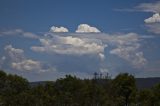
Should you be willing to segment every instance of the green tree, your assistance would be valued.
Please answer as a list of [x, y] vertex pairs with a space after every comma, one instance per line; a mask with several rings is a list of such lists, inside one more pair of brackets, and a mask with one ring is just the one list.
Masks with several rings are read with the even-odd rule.
[[80, 99], [81, 95], [82, 91], [81, 93], [81, 89], [83, 86], [83, 84], [81, 80], [77, 78], [70, 75], [66, 75], [66, 77], [64, 78], [59, 79], [55, 82], [56, 98], [57, 104], [66, 105], [72, 105], [76, 106], [77, 105], [81, 102]]
[[151, 89], [142, 89], [144, 90], [140, 90], [138, 93], [137, 98], [137, 102], [138, 106], [155, 106], [153, 105], [154, 103], [154, 97], [153, 93]]
[[116, 77], [113, 81], [112, 84], [112, 93], [119, 98], [115, 98], [117, 99], [117, 102], [120, 102], [120, 105], [124, 105], [125, 103], [125, 106], [128, 106], [130, 101], [131, 95], [133, 95], [134, 92], [135, 94], [136, 88], [135, 80], [134, 76], [130, 75], [127, 73], [124, 73], [120, 74], [117, 76]]
[[6, 77], [7, 79], [7, 74], [3, 71], [0, 70], [0, 94], [1, 96], [3, 92], [5, 87]]
[[154, 102], [155, 106], [160, 106], [160, 83], [156, 85], [155, 85], [152, 90], [154, 95], [155, 100], [155, 104]]
[[21, 93], [23, 93], [28, 90], [29, 90], [29, 82], [25, 79], [19, 76], [15, 75], [8, 74], [10, 75], [6, 75], [5, 82], [2, 84], [4, 84], [3, 88], [3, 92], [1, 93], [3, 104], [3, 105], [8, 106], [16, 106], [14, 105], [18, 106], [22, 106], [19, 104], [24, 102], [22, 102], [23, 98], [21, 97]]

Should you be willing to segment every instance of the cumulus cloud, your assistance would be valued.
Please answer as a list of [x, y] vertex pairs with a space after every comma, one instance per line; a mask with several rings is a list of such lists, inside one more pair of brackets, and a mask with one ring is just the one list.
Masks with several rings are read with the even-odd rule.
[[124, 11], [133, 12], [135, 11], [148, 12], [154, 13], [153, 16], [150, 17], [144, 20], [144, 22], [148, 25], [144, 25], [147, 27], [147, 31], [151, 32], [155, 34], [160, 34], [160, 30], [159, 32], [160, 28], [157, 26], [160, 26], [160, 25], [157, 24], [160, 24], [160, 1], [156, 1], [156, 2], [145, 3], [141, 3], [133, 8], [131, 9], [114, 9], [117, 11]]
[[73, 34], [74, 33], [66, 35], [65, 33], [65, 36], [61, 35], [53, 35], [49, 37], [45, 36], [45, 37], [40, 39], [41, 45], [39, 46], [32, 46], [31, 49], [36, 52], [40, 52], [53, 54], [70, 55], [75, 55], [79, 56], [84, 55], [96, 55], [101, 61], [102, 63], [105, 58], [106, 58], [105, 55], [104, 51], [107, 46], [115, 48], [111, 50], [110, 53], [115, 55], [127, 61], [131, 64], [137, 68], [143, 67], [147, 62], [147, 61], [144, 56], [142, 51], [140, 49], [140, 44], [139, 42], [141, 38], [140, 37], [140, 36], [135, 33], [121, 34], [106, 34], [102, 33], [94, 34], [88, 34], [82, 33], [84, 34], [79, 33]]
[[6, 45], [4, 49], [6, 53], [9, 57], [10, 59], [11, 60], [17, 62], [23, 60], [25, 58], [24, 55], [24, 51], [21, 49], [17, 49], [12, 47], [12, 45], [7, 45], [7, 47]]
[[15, 48], [11, 45], [7, 45], [7, 47], [6, 45], [4, 49], [5, 51], [5, 56], [3, 56], [1, 60], [3, 59], [3, 61], [8, 61], [7, 63], [11, 65], [9, 66], [13, 69], [20, 71], [29, 71], [34, 72], [32, 71], [37, 72], [43, 72], [52, 70], [53, 72], [55, 69], [56, 68], [46, 66], [46, 65], [39, 61], [34, 60], [32, 59], [26, 58], [24, 54], [24, 50], [16, 48]]
[[64, 37], [60, 36], [53, 36], [55, 37], [45, 39], [47, 38], [40, 39], [40, 41], [42, 45], [43, 46], [35, 46], [31, 47], [32, 50], [38, 52], [42, 52], [55, 53], [59, 54], [74, 55], [79, 55], [94, 54], [99, 55], [100, 53], [100, 57], [103, 58], [104, 58], [104, 55], [102, 55], [104, 51], [104, 48], [108, 46], [107, 45], [103, 45], [101, 41], [96, 39], [81, 38], [69, 36]]
[[117, 48], [110, 51], [110, 53], [116, 55], [125, 60], [129, 62], [137, 68], [144, 66], [147, 62], [147, 61], [144, 57], [143, 52], [135, 52], [135, 50], [139, 47], [135, 46], [136, 47], [132, 46], [134, 47], [125, 47], [121, 46]]
[[10, 30], [2, 31], [0, 32], [0, 36], [20, 36], [33, 39], [37, 39], [39, 37], [35, 34], [30, 32], [26, 32], [21, 29], [12, 29], [14, 30]]
[[149, 23], [155, 23], [160, 22], [160, 17], [159, 13], [155, 13], [157, 14], [153, 14], [153, 16], [144, 20], [144, 22], [148, 24]]
[[17, 70], [23, 71], [24, 70], [29, 71], [36, 70], [41, 70], [40, 67], [41, 69], [41, 65], [40, 62], [31, 60], [32, 59], [27, 59], [29, 60], [24, 60], [20, 62], [13, 62], [11, 65], [13, 66], [11, 67]]
[[101, 31], [95, 27], [92, 27], [87, 24], [80, 24], [77, 29], [76, 32], [79, 33], [99, 33]]
[[68, 32], [70, 31], [66, 28], [64, 27], [58, 27], [52, 26], [50, 30], [50, 32]]
[[135, 7], [133, 10], [138, 11], [136, 10], [144, 12], [149, 12], [154, 13], [153, 16], [150, 17], [144, 20], [144, 22], [148, 25], [144, 25], [146, 26], [148, 31], [154, 33], [155, 34], [159, 34], [160, 33], [159, 29], [160, 29], [158, 26], [160, 26], [160, 25], [157, 24], [160, 24], [160, 13], [159, 15], [160, 11], [160, 1], [156, 1], [156, 2], [151, 3], [153, 2], [147, 3], [142, 3]]
[[144, 20], [144, 22], [146, 23], [145, 27], [146, 26], [148, 31], [153, 33], [156, 34], [160, 34], [160, 17], [159, 13], [155, 13], [157, 14], [153, 14], [153, 16]]
[[139, 68], [143, 67], [147, 62], [147, 61], [144, 56], [142, 51], [138, 50], [140, 49], [140, 45], [139, 40], [140, 39], [138, 35], [134, 33], [128, 33], [130, 34], [122, 35], [118, 35], [120, 36], [110, 38], [111, 41], [114, 46], [115, 44], [115, 48], [110, 51], [110, 54], [112, 54], [116, 55], [121, 58], [127, 61], [133, 65], [134, 67]]

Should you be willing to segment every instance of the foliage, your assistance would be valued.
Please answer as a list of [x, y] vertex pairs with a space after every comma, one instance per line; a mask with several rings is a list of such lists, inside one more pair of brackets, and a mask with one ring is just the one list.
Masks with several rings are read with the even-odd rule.
[[131, 95], [135, 95], [134, 94], [136, 90], [136, 86], [134, 76], [127, 74], [129, 73], [123, 73], [125, 74], [120, 74], [113, 80], [112, 84], [112, 88], [114, 92], [113, 93], [116, 99], [118, 96], [118, 101], [121, 103], [119, 104], [124, 106], [124, 104], [127, 106], [128, 106], [129, 102], [131, 98]]
[[80, 79], [75, 76], [68, 75], [64, 78], [57, 79], [55, 82], [51, 81], [44, 84], [40, 84], [36, 86], [31, 86], [27, 80], [21, 77], [16, 75], [6, 74], [5, 72], [1, 71], [0, 72], [0, 106], [125, 106], [123, 105], [130, 106], [160, 106], [160, 84], [157, 85], [151, 89], [149, 89], [137, 90], [136, 88], [134, 76], [131, 75], [127, 73], [122, 73], [117, 76], [113, 79], [83, 79], [85, 80]]

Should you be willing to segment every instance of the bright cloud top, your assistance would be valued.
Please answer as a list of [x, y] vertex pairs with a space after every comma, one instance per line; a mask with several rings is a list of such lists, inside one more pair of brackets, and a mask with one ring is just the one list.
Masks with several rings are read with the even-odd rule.
[[41, 45], [43, 46], [33, 46], [30, 48], [34, 51], [39, 52], [43, 52], [54, 53], [66, 55], [86, 55], [93, 54], [98, 55], [102, 58], [104, 58], [103, 51], [104, 53], [104, 48], [108, 46], [104, 44], [102, 44], [102, 42], [100, 40], [96, 39], [81, 38], [69, 36], [64, 37], [60, 36], [54, 36], [50, 38], [44, 38], [40, 39]]
[[91, 27], [90, 25], [86, 24], [80, 24], [77, 29], [76, 32], [79, 33], [97, 33], [102, 32], [100, 30], [95, 27]]
[[145, 23], [155, 23], [160, 22], [160, 17], [159, 13], [155, 13], [157, 14], [153, 14], [153, 16], [144, 20]]
[[154, 14], [153, 15], [153, 16], [144, 20], [144, 22], [147, 24], [145, 26], [147, 27], [149, 32], [151, 32], [155, 34], [160, 34], [160, 14], [158, 13]]
[[67, 28], [63, 27], [58, 27], [52, 26], [50, 30], [52, 32], [69, 32], [69, 30]]

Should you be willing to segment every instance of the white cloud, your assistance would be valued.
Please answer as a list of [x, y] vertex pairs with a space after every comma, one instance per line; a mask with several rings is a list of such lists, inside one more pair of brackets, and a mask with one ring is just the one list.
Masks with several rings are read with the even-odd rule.
[[0, 32], [0, 36], [20, 36], [28, 38], [36, 39], [39, 37], [35, 34], [30, 32], [26, 32], [21, 29], [15, 29], [11, 30], [8, 30]]
[[146, 26], [148, 31], [153, 33], [156, 34], [160, 34], [160, 14], [158, 13], [155, 14], [151, 17], [147, 19], [144, 20], [146, 24], [145, 26]]
[[111, 45], [115, 46], [115, 49], [112, 49], [110, 52], [110, 54], [112, 54], [116, 55], [121, 58], [127, 61], [134, 66], [134, 67], [139, 68], [143, 67], [147, 62], [147, 61], [144, 56], [142, 51], [139, 50], [141, 45], [140, 45], [139, 41], [141, 40], [139, 40], [140, 38], [137, 34], [133, 33], [129, 33], [127, 34], [123, 34], [116, 36], [112, 36], [108, 39]]
[[68, 32], [70, 31], [66, 28], [64, 27], [58, 27], [52, 26], [50, 30], [50, 32]]
[[156, 1], [158, 2], [150, 3], [142, 3], [139, 5], [135, 7], [137, 9], [144, 12], [151, 12], [156, 13], [160, 13], [160, 1]]
[[41, 72], [52, 71], [50, 70], [55, 71], [55, 68], [46, 66], [45, 64], [39, 61], [33, 60], [25, 57], [24, 52], [24, 50], [20, 49], [18, 49], [11, 46], [13, 45], [7, 45], [6, 47], [5, 45], [5, 49], [4, 47], [6, 53], [5, 56], [3, 56], [1, 60], [3, 59], [3, 61], [7, 61], [6, 63], [10, 64], [10, 66], [11, 68], [16, 70], [21, 71]]
[[4, 48], [6, 53], [12, 61], [18, 62], [19, 61], [23, 60], [25, 58], [24, 55], [24, 51], [21, 49], [17, 49], [12, 47], [12, 45], [6, 45], [8, 46], [4, 46], [6, 47]]
[[11, 67], [17, 70], [23, 71], [23, 70], [27, 71], [31, 71], [36, 70], [37, 71], [41, 70], [41, 66], [40, 62], [31, 60], [32, 59], [27, 59], [29, 60], [24, 60], [20, 62], [13, 62], [11, 65], [13, 66]]
[[154, 15], [153, 13], [153, 16], [144, 20], [144, 22], [148, 24], [149, 23], [155, 23], [160, 22], [160, 17], [159, 13], [155, 13]]
[[134, 66], [137, 68], [139, 68], [143, 66], [147, 63], [147, 61], [144, 57], [143, 52], [137, 52], [139, 51], [135, 52], [139, 47], [137, 46], [133, 47], [135, 46], [131, 47], [119, 46], [119, 47], [114, 49], [110, 51], [110, 53], [116, 55], [125, 60], [129, 62]]
[[76, 32], [79, 33], [99, 33], [101, 31], [96, 28], [97, 27], [92, 27], [87, 24], [80, 24], [77, 29]]
[[146, 25], [148, 29], [146, 30], [155, 34], [160, 34], [160, 27], [159, 29], [160, 23], [160, 1], [155, 1], [157, 2], [143, 3], [142, 3], [135, 7], [131, 9], [116, 9], [116, 11], [124, 11], [133, 12], [135, 11], [148, 12], [154, 13], [153, 16], [150, 17], [144, 20], [145, 23], [150, 25]]
[[23, 32], [22, 36], [23, 35], [24, 37], [36, 39], [39, 37], [35, 34], [30, 32]]
[[159, 29], [160, 23], [160, 13], [159, 15], [160, 11], [160, 1], [155, 1], [157, 2], [143, 3], [142, 3], [135, 7], [133, 10], [135, 11], [139, 10], [137, 11], [148, 12], [154, 13], [153, 16], [150, 17], [144, 20], [144, 22], [148, 25], [146, 25], [148, 29], [147, 28], [148, 31], [153, 33], [156, 34], [160, 34], [160, 27]]
[[55, 36], [52, 38], [48, 38], [40, 39], [40, 41], [42, 45], [43, 46], [34, 46], [30, 48], [34, 51], [41, 52], [55, 53], [59, 54], [76, 55], [94, 54], [98, 55], [100, 54], [102, 55], [100, 55], [102, 58], [103, 51], [104, 53], [104, 48], [108, 46], [104, 45], [103, 45], [101, 41], [96, 39], [81, 38], [69, 36], [64, 37], [60, 36]]
[[129, 33], [125, 34], [121, 34], [111, 35], [106, 38], [107, 42], [108, 42], [113, 45], [117, 46], [121, 45], [128, 46], [133, 45], [139, 41], [139, 36], [135, 33]]
[[15, 29], [13, 30], [9, 30], [1, 32], [0, 33], [2, 35], [14, 35], [18, 34], [23, 33], [23, 30], [21, 29]]
[[101, 53], [99, 53], [99, 56], [102, 61], [105, 59], [105, 55]]
[[41, 45], [42, 46], [33, 46], [30, 48], [34, 51], [39, 52], [46, 52], [52, 54], [57, 53], [55, 54], [68, 55], [78, 55], [76, 56], [85, 55], [95, 55], [99, 57], [101, 61], [105, 59], [104, 49], [109, 46], [112, 47], [114, 47], [114, 49], [110, 51], [110, 53], [116, 55], [121, 58], [127, 61], [135, 67], [139, 68], [144, 66], [147, 62], [147, 61], [144, 56], [142, 51], [140, 50], [140, 46], [141, 46], [139, 42], [141, 39], [141, 37], [135, 33], [121, 34], [106, 34], [102, 33], [94, 34], [88, 34], [82, 33], [84, 34], [78, 33], [73, 34], [72, 32], [72, 34], [58, 35], [47, 36], [44, 36], [46, 37], [40, 39]]
[[100, 72], [103, 73], [109, 73], [109, 70], [106, 68], [100, 68]]

